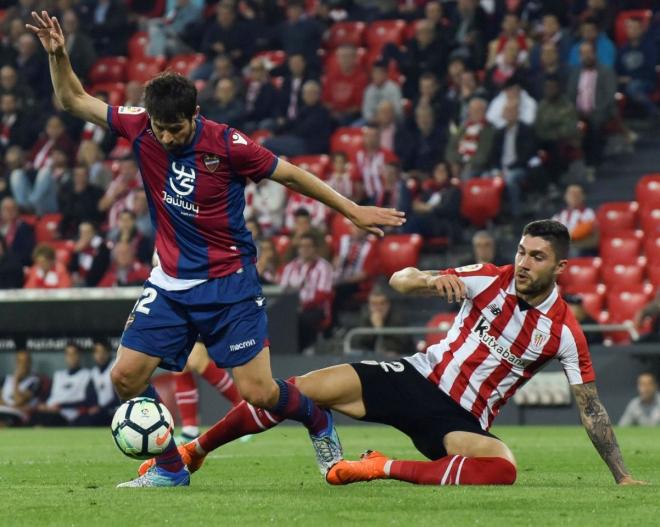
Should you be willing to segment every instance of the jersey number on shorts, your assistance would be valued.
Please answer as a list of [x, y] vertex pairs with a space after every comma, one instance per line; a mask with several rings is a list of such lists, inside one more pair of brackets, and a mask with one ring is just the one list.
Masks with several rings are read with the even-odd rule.
[[363, 361], [360, 361], [364, 364], [377, 366], [378, 365], [386, 372], [390, 372], [399, 373], [404, 370], [404, 364], [398, 361], [390, 362], [383, 362], [385, 361], [380, 362], [372, 360], [367, 360]]
[[149, 316], [150, 310], [147, 306], [156, 300], [157, 294], [157, 290], [153, 288], [145, 288], [142, 293], [141, 298], [137, 301], [133, 311], [139, 312]]

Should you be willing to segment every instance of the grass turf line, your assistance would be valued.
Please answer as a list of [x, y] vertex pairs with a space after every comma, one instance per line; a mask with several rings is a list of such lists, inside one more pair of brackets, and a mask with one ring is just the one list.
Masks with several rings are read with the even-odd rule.
[[[339, 487], [325, 485], [316, 468], [312, 450], [303, 427], [285, 426], [254, 437], [249, 443], [234, 442], [213, 453], [187, 489], [114, 489], [115, 484], [134, 476], [138, 463], [119, 454], [107, 429], [8, 429], [0, 431], [0, 526], [123, 525], [229, 526], [274, 525], [387, 525], [448, 527], [454, 525], [518, 526], [658, 525], [660, 521], [660, 443], [657, 429], [621, 429], [617, 432], [629, 467], [637, 478], [652, 480], [649, 487], [617, 487], [580, 427], [500, 427], [494, 430], [512, 449], [519, 463], [518, 482], [512, 487], [422, 487], [394, 481], [383, 481]], [[351, 426], [338, 429], [348, 458], [356, 458], [365, 448], [375, 448], [398, 458], [422, 459], [407, 438], [391, 428], [371, 426]]]

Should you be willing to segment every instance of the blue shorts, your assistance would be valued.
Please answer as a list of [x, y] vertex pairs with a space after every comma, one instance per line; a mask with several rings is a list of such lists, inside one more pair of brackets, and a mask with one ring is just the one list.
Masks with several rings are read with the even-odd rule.
[[219, 367], [235, 367], [247, 363], [268, 345], [266, 304], [254, 265], [239, 272], [220, 278], [213, 279], [187, 290], [179, 291], [167, 291], [146, 280], [141, 297], [136, 303], [128, 319], [121, 340], [122, 346], [162, 359], [160, 366], [166, 369], [180, 371], [184, 368], [190, 352], [198, 337], [204, 342], [211, 358]]

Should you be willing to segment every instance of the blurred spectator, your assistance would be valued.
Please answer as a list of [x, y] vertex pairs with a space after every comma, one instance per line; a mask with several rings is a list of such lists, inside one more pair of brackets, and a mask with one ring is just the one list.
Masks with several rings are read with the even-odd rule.
[[333, 293], [332, 286], [333, 269], [331, 263], [318, 255], [318, 240], [311, 232], [301, 235], [297, 245], [297, 257], [283, 268], [280, 285], [286, 288], [299, 290], [299, 311], [298, 334], [299, 350], [306, 353], [313, 352], [312, 346], [320, 332], [328, 326], [331, 321], [331, 306]]
[[302, 91], [304, 83], [311, 79], [304, 56], [301, 54], [295, 54], [287, 58], [287, 69], [284, 75], [282, 85], [279, 91], [279, 99], [278, 124], [282, 125], [287, 120], [294, 120], [298, 115], [299, 110], [302, 105]]
[[63, 239], [70, 239], [76, 236], [79, 224], [84, 221], [100, 224], [103, 220], [103, 216], [99, 210], [98, 206], [103, 194], [102, 190], [89, 182], [89, 174], [87, 168], [78, 164], [74, 169], [71, 180], [65, 183], [60, 190], [58, 198], [59, 210], [62, 214], [62, 220], [59, 226], [59, 231]]
[[518, 105], [518, 119], [523, 123], [530, 126], [534, 124], [536, 118], [537, 106], [536, 102], [522, 86], [521, 80], [517, 75], [508, 79], [505, 84], [502, 91], [489, 104], [486, 116], [487, 120], [497, 128], [502, 128], [506, 126], [507, 122], [504, 116], [504, 109], [507, 105], [514, 104]]
[[260, 58], [253, 58], [250, 62], [248, 70], [248, 76], [245, 99], [246, 121], [243, 127], [250, 133], [257, 129], [273, 129], [277, 115], [278, 94], [270, 79], [269, 74], [264, 60]]
[[78, 238], [73, 248], [73, 252], [69, 264], [68, 269], [71, 274], [74, 285], [90, 287], [98, 285], [106, 270], [109, 264], [109, 251], [104, 239], [98, 232], [94, 224], [88, 221], [85, 221], [79, 224], [78, 231]]
[[108, 214], [108, 227], [111, 229], [116, 228], [118, 216], [121, 211], [130, 207], [128, 200], [131, 191], [142, 187], [142, 182], [139, 173], [136, 161], [132, 158], [127, 158], [119, 161], [119, 172], [112, 182], [111, 182], [99, 203], [99, 210]]
[[567, 170], [571, 159], [571, 152], [579, 151], [580, 145], [580, 138], [578, 130], [578, 118], [575, 106], [562, 91], [560, 80], [555, 76], [548, 76], [544, 82], [544, 95], [539, 104], [534, 128], [536, 136], [539, 142], [539, 147], [548, 154], [544, 166], [549, 178], [555, 183], [559, 182], [560, 175]]
[[4, 289], [21, 288], [24, 280], [23, 269], [21, 262], [18, 256], [8, 248], [7, 244], [3, 236], [0, 233], [0, 289]]
[[331, 155], [331, 172], [326, 182], [330, 186], [340, 194], [356, 202], [360, 202], [363, 197], [363, 188], [361, 182], [357, 181], [353, 176], [352, 170], [348, 161], [346, 154], [342, 152], [336, 152]]
[[83, 82], [87, 81], [87, 77], [90, 70], [96, 60], [96, 53], [92, 39], [80, 29], [80, 25], [78, 15], [74, 9], [67, 9], [61, 16], [62, 27], [65, 37], [65, 43], [67, 52], [74, 71]]
[[60, 186], [64, 183], [71, 180], [71, 172], [69, 166], [69, 159], [66, 152], [58, 147], [53, 147], [49, 154], [50, 161], [39, 169], [33, 182], [26, 172], [18, 170], [13, 171], [10, 180], [12, 191], [20, 208], [27, 211], [31, 211], [40, 216], [45, 214], [58, 212], [57, 196]]
[[549, 43], [544, 45], [541, 49], [540, 64], [538, 69], [533, 73], [529, 83], [532, 96], [538, 100], [543, 97], [544, 82], [549, 77], [556, 77], [563, 93], [568, 77], [568, 69], [560, 61], [559, 53], [557, 47], [553, 44]]
[[426, 237], [448, 237], [453, 240], [458, 239], [461, 231], [460, 216], [461, 194], [460, 187], [451, 181], [450, 168], [446, 162], [440, 162], [434, 167], [432, 178], [423, 182], [419, 194], [413, 198], [410, 207], [404, 207], [408, 210], [412, 208], [412, 214], [409, 214], [404, 228], [406, 232], [419, 233]]
[[334, 119], [342, 126], [348, 125], [360, 117], [363, 94], [368, 82], [367, 76], [358, 64], [356, 48], [350, 45], [342, 45], [337, 48], [336, 53], [337, 66], [326, 69], [323, 85], [323, 92], [322, 99], [327, 105]]
[[130, 243], [122, 241], [116, 243], [112, 251], [112, 257], [110, 266], [97, 286], [102, 287], [116, 287], [141, 285], [150, 276], [151, 267], [144, 264], [137, 260], [135, 255], [135, 251]]
[[[116, 144], [116, 136], [108, 130], [107, 126], [91, 122], [85, 122], [80, 132], [80, 143], [77, 154], [79, 159], [81, 156], [81, 151], [86, 143], [91, 143], [98, 147], [98, 152], [111, 152]], [[108, 96], [106, 92], [97, 91], [95, 97], [108, 104]], [[107, 182], [102, 186], [107, 187]], [[98, 160], [104, 160], [103, 156]]]
[[65, 347], [64, 354], [66, 369], [55, 371], [49, 398], [45, 403], [38, 404], [31, 420], [31, 424], [46, 426], [62, 426], [66, 425], [83, 426], [90, 424], [86, 412], [96, 404], [90, 370], [81, 366], [80, 348], [76, 344], [70, 343]]
[[5, 197], [0, 204], [0, 233], [4, 238], [9, 249], [19, 257], [22, 265], [26, 266], [31, 264], [32, 260], [32, 253], [35, 243], [35, 239], [34, 230], [32, 226], [22, 220], [19, 216], [19, 210], [16, 201], [11, 197]]
[[464, 266], [478, 264], [485, 264], [490, 263], [499, 266], [505, 265], [509, 263], [507, 259], [500, 257], [497, 253], [497, 246], [494, 237], [488, 231], [482, 230], [476, 232], [472, 238], [472, 256], [461, 261], [460, 266]]
[[569, 254], [572, 257], [583, 256], [591, 256], [597, 254], [598, 244], [599, 239], [595, 213], [591, 208], [586, 206], [584, 190], [580, 185], [572, 184], [567, 187], [564, 196], [566, 207], [552, 218], [562, 223], [569, 231], [571, 238], [571, 248]]
[[616, 86], [616, 78], [612, 68], [597, 63], [594, 45], [589, 42], [583, 42], [580, 46], [581, 67], [572, 69], [567, 86], [567, 94], [570, 100], [575, 102], [580, 119], [586, 122], [586, 129], [584, 133], [582, 145], [584, 150], [587, 166], [597, 166], [601, 159], [605, 138], [603, 128], [616, 115], [616, 104], [615, 100]]
[[145, 237], [154, 240], [154, 233], [150, 215], [145, 191], [141, 188], [136, 188], [130, 193], [128, 203], [132, 211], [135, 215], [135, 221], [138, 231]]
[[[234, 88], [237, 94], [241, 91], [242, 80], [237, 74], [234, 66], [229, 56], [222, 54], [214, 58], [211, 66], [207, 68], [206, 63], [199, 67], [202, 74], [205, 68], [210, 71], [210, 75], [203, 89], [199, 92], [198, 101], [204, 106], [214, 95], [219, 81], [223, 79], [231, 79], [234, 84]], [[198, 75], [196, 70], [191, 73], [191, 78], [195, 79]]]
[[471, 70], [464, 70], [460, 76], [456, 96], [452, 100], [448, 99], [449, 106], [448, 110], [450, 125], [452, 127], [458, 126], [467, 119], [470, 101], [475, 97], [487, 98], [487, 93], [485, 89], [478, 84], [476, 72]]
[[320, 100], [321, 91], [320, 84], [314, 80], [307, 80], [304, 85], [302, 91], [302, 98], [303, 102], [295, 118], [286, 122], [283, 126], [278, 128], [278, 132], [283, 134], [264, 140], [264, 146], [278, 155], [294, 156], [299, 155], [320, 154], [328, 151], [332, 125], [330, 113]]
[[637, 18], [627, 18], [625, 26], [626, 30], [627, 42], [618, 52], [616, 66], [619, 84], [623, 87], [623, 92], [633, 101], [642, 107], [646, 115], [656, 120], [660, 114], [657, 106], [651, 97], [657, 86], [655, 66], [657, 62], [657, 51], [653, 37], [645, 31], [641, 20]]
[[[564, 299], [568, 305], [578, 323], [581, 325], [598, 325], [598, 322], [590, 316], [583, 306], [582, 298], [578, 295], [564, 295]], [[589, 345], [602, 344], [603, 342], [603, 333], [599, 331], [595, 332], [591, 331], [585, 333], [586, 340]]]
[[112, 361], [112, 356], [107, 342], [103, 341], [96, 341], [93, 345], [93, 353], [94, 365], [91, 370], [91, 381], [95, 394], [96, 404], [87, 411], [92, 425], [99, 426], [110, 426], [115, 410], [119, 404], [119, 400], [115, 392], [110, 376]]
[[81, 6], [82, 17], [85, 23], [84, 24], [93, 40], [97, 53], [104, 56], [125, 55], [128, 36], [132, 33], [132, 28], [128, 21], [126, 8], [117, 0], [98, 0], [94, 2], [90, 2]]
[[569, 53], [571, 45], [569, 32], [562, 28], [558, 17], [556, 14], [550, 12], [543, 14], [540, 32], [540, 39], [532, 48], [530, 54], [530, 65], [533, 70], [537, 70], [541, 67], [543, 50], [551, 47], [555, 49], [557, 53], [557, 58], [559, 63], [565, 63]]
[[365, 122], [373, 122], [376, 115], [377, 108], [381, 102], [386, 101], [390, 102], [393, 106], [396, 116], [399, 117], [402, 111], [402, 98], [401, 91], [398, 84], [388, 78], [388, 67], [386, 62], [379, 61], [373, 64], [371, 72], [371, 82], [367, 87], [364, 93], [362, 103], [362, 117]]
[[26, 150], [31, 147], [36, 137], [36, 132], [34, 124], [34, 117], [19, 108], [19, 102], [16, 94], [10, 92], [0, 95], [0, 110], [1, 114], [0, 127], [0, 145], [3, 151], [11, 146], [18, 146]]
[[494, 96], [507, 86], [507, 82], [513, 77], [517, 77], [520, 79], [525, 79], [529, 78], [529, 71], [525, 64], [519, 61], [520, 47], [516, 40], [510, 40], [505, 44], [501, 55], [501, 59], [496, 62], [494, 66], [487, 71], [484, 86], [490, 95]]
[[47, 63], [46, 56], [42, 51], [36, 38], [30, 33], [26, 32], [19, 37], [17, 45], [17, 49], [18, 53], [16, 59], [17, 71], [21, 82], [31, 87], [38, 98], [43, 101], [50, 97], [52, 90], [52, 85], [49, 79], [49, 71]]
[[[368, 301], [362, 312], [359, 327], [378, 328], [405, 326], [405, 322], [383, 289], [376, 285], [369, 294]], [[414, 345], [409, 335], [361, 335], [355, 338], [355, 348], [365, 351], [392, 356], [408, 355], [414, 352]]]
[[384, 100], [377, 107], [374, 123], [378, 127], [380, 134], [380, 146], [386, 150], [394, 152], [397, 157], [402, 160], [403, 166], [407, 170], [409, 165], [413, 162], [414, 145], [412, 135], [405, 123], [403, 119], [398, 119], [395, 113], [394, 106], [390, 101]]
[[360, 305], [354, 296], [359, 293], [366, 293], [370, 290], [378, 270], [377, 240], [373, 236], [351, 224], [349, 228], [349, 233], [341, 236], [336, 242], [336, 253], [333, 260], [334, 273], [333, 278], [334, 287], [333, 316], [333, 322], [338, 323], [337, 313], [341, 310], [348, 309], [354, 310]]
[[328, 207], [316, 200], [298, 193], [293, 193], [288, 196], [286, 204], [284, 228], [290, 232], [294, 231], [296, 227], [296, 221], [301, 210], [307, 211], [309, 215], [312, 227], [316, 228], [321, 232], [325, 231], [330, 211]]
[[453, 53], [459, 54], [471, 63], [475, 68], [481, 68], [485, 61], [485, 39], [488, 29], [488, 16], [477, 0], [458, 0], [457, 5], [452, 17], [451, 24], [455, 30], [452, 45], [455, 49]]
[[104, 163], [104, 158], [102, 150], [96, 142], [92, 140], [82, 140], [79, 147], [76, 158], [76, 163], [85, 167], [88, 172], [90, 184], [94, 185], [104, 190], [107, 188], [112, 178], [112, 174], [110, 170]]
[[635, 316], [635, 326], [640, 329], [646, 323], [650, 321], [651, 325], [651, 331], [641, 336], [638, 342], [660, 342], [660, 289], [656, 294], [655, 298], [642, 308]]
[[0, 69], [0, 94], [12, 93], [18, 97], [19, 107], [26, 111], [33, 109], [35, 105], [35, 100], [34, 93], [31, 87], [22, 82], [18, 83], [18, 74], [14, 66], [9, 64], [5, 64]]
[[521, 25], [519, 17], [515, 12], [506, 12], [502, 18], [501, 31], [498, 37], [489, 43], [488, 48], [488, 57], [486, 66], [489, 68], [495, 65], [500, 61], [504, 60], [504, 50], [507, 44], [512, 41], [516, 41], [518, 48], [517, 63], [524, 64], [528, 63], [530, 50], [532, 45], [532, 41], [527, 36]]
[[25, 173], [25, 155], [23, 150], [18, 146], [11, 146], [5, 151], [4, 158], [4, 165], [2, 168], [2, 175], [0, 175], [0, 200], [1, 200], [8, 196], [13, 198], [10, 181], [11, 181], [11, 177], [14, 172]]
[[317, 21], [310, 17], [305, 15], [305, 6], [303, 0], [289, 0], [286, 4], [286, 20], [275, 29], [274, 49], [283, 49], [288, 56], [299, 54], [304, 56], [310, 69], [317, 72], [320, 66], [317, 51], [321, 46], [322, 28]]
[[415, 108], [414, 116], [415, 127], [411, 139], [413, 145], [409, 154], [411, 156], [408, 162], [403, 165], [405, 169], [418, 171], [428, 174], [432, 171], [437, 162], [441, 159], [447, 144], [447, 139], [446, 128], [439, 125], [435, 116], [433, 109], [427, 105], [420, 105]]
[[67, 288], [72, 287], [72, 280], [64, 265], [56, 260], [56, 254], [54, 249], [50, 246], [46, 244], [38, 244], [33, 251], [33, 260], [34, 264], [28, 269], [24, 286], [27, 289], [44, 289]]
[[[593, 21], [600, 31], [607, 33], [612, 31], [617, 8], [617, 2], [613, 2], [606, 0], [585, 0], [587, 1], [575, 2], [573, 8], [582, 9], [579, 13], [578, 20], [581, 22], [588, 20]], [[625, 5], [631, 5], [628, 9], [635, 9], [634, 4], [639, 4], [644, 2], [637, 2], [633, 1], [625, 2]], [[624, 6], [619, 7], [624, 9]]]
[[149, 55], [154, 57], [161, 56], [170, 56], [186, 52], [190, 49], [183, 41], [186, 28], [192, 23], [196, 22], [202, 15], [201, 9], [192, 0], [175, 0], [170, 10], [161, 18], [148, 19], [147, 25], [149, 40], [147, 51]]
[[637, 381], [637, 386], [638, 396], [631, 400], [628, 404], [622, 416], [619, 421], [619, 426], [660, 426], [660, 395], [658, 392], [658, 384], [655, 375], [649, 372], [644, 372], [639, 375]]
[[127, 82], [125, 88], [125, 99], [124, 106], [135, 106], [139, 107], [143, 106], [144, 87], [142, 83], [134, 80], [130, 80], [132, 81]]
[[479, 97], [475, 97], [469, 102], [467, 118], [457, 131], [452, 135], [446, 149], [445, 157], [452, 167], [452, 176], [467, 180], [480, 175], [485, 169], [490, 159], [494, 136], [494, 129], [485, 119], [487, 102]]
[[208, 79], [212, 71], [215, 57], [219, 55], [227, 55], [238, 68], [244, 66], [253, 54], [253, 45], [254, 35], [249, 26], [243, 22], [238, 21], [234, 7], [231, 3], [221, 2], [217, 7], [215, 21], [208, 26], [202, 39], [201, 50], [207, 57], [207, 62], [194, 73], [196, 78]]
[[38, 171], [50, 164], [53, 150], [57, 148], [65, 152], [66, 156], [69, 161], [73, 160], [75, 154], [76, 146], [68, 135], [63, 121], [61, 117], [57, 115], [52, 115], [47, 120], [44, 129], [36, 142], [33, 146], [29, 156], [29, 161], [33, 170]]
[[452, 118], [448, 109], [450, 102], [447, 97], [447, 91], [441, 91], [437, 76], [433, 73], [429, 72], [424, 72], [419, 79], [419, 86], [417, 95], [413, 102], [413, 107], [416, 108], [421, 105], [429, 106], [433, 109], [436, 120], [440, 123], [445, 124]]
[[[449, 106], [457, 106], [461, 96], [461, 80], [463, 73], [467, 70], [464, 58], [453, 56], [449, 62], [445, 76], [442, 95]], [[422, 79], [429, 74], [425, 74], [420, 77], [419, 97], [423, 97]], [[439, 76], [431, 74], [435, 77], [436, 93], [439, 89]], [[452, 120], [452, 118], [448, 116], [447, 121]], [[455, 116], [453, 119], [454, 120], [460, 120]], [[419, 101], [415, 101], [415, 105], [419, 103]]]
[[356, 152], [352, 162], [352, 166], [354, 173], [354, 178], [362, 182], [366, 198], [375, 203], [380, 199], [383, 193], [384, 168], [385, 164], [392, 161], [396, 161], [396, 157], [394, 153], [381, 147], [380, 144], [380, 132], [378, 128], [372, 125], [368, 125], [363, 128], [363, 146]]
[[279, 281], [279, 273], [281, 265], [281, 260], [273, 240], [269, 238], [265, 238], [258, 241], [254, 240], [259, 244], [258, 256], [256, 265], [261, 284], [277, 284]]
[[443, 6], [443, 2], [439, 0], [429, 0], [424, 7], [424, 19], [432, 23], [435, 33], [446, 41], [449, 40], [448, 36], [451, 32], [450, 21], [446, 18]]
[[311, 215], [307, 209], [302, 208], [294, 211], [294, 222], [290, 233], [291, 239], [291, 243], [285, 254], [284, 260], [288, 262], [297, 256], [298, 250], [298, 246], [304, 236], [311, 235], [316, 241], [315, 245], [317, 253], [324, 258], [328, 258], [329, 250], [324, 241], [324, 228], [323, 230], [313, 226]]
[[[513, 217], [518, 219], [521, 215], [524, 196], [523, 191], [530, 177], [530, 165], [537, 152], [537, 145], [533, 127], [521, 121], [519, 115], [519, 107], [518, 100], [514, 99], [507, 102], [502, 111], [502, 117], [505, 121], [505, 126], [497, 130], [495, 134], [490, 165], [494, 174], [503, 178], [506, 184], [506, 190], [509, 198], [510, 210]], [[540, 164], [540, 160], [536, 159], [536, 165]]]
[[616, 49], [612, 41], [608, 38], [606, 34], [600, 31], [597, 22], [592, 19], [588, 19], [581, 22], [579, 32], [581, 38], [571, 47], [568, 58], [568, 64], [573, 67], [577, 67], [584, 65], [583, 54], [583, 44], [590, 43], [594, 50], [594, 60], [601, 65], [612, 69], [615, 65], [616, 55]]
[[254, 218], [258, 223], [261, 230], [268, 236], [272, 235], [280, 231], [284, 225], [285, 209], [287, 202], [287, 188], [267, 178], [258, 183], [250, 182], [245, 186], [245, 197], [246, 205], [244, 209], [244, 218]]
[[15, 355], [15, 366], [14, 373], [6, 375], [0, 394], [0, 427], [26, 424], [29, 420], [31, 411], [38, 403], [37, 397], [41, 384], [38, 376], [32, 373], [31, 356], [26, 350], [18, 350]]
[[255, 245], [259, 243], [263, 239], [263, 234], [261, 229], [257, 220], [253, 215], [245, 219], [245, 223], [247, 230], [251, 233], [253, 241], [254, 241]]
[[243, 130], [246, 113], [245, 106], [243, 101], [237, 92], [235, 80], [232, 78], [224, 78], [217, 81], [213, 97], [204, 105], [204, 115], [209, 119], [221, 123], [225, 123], [231, 126]]
[[[405, 183], [402, 176], [400, 163], [395, 158], [385, 163], [383, 171], [383, 186], [382, 191], [377, 197], [375, 201], [375, 205], [380, 207], [401, 209], [403, 205]], [[387, 228], [386, 231], [390, 230], [394, 230], [397, 228]]]
[[149, 264], [151, 261], [154, 248], [154, 243], [150, 238], [143, 236], [136, 226], [136, 214], [131, 210], [126, 209], [119, 214], [117, 225], [107, 236], [110, 246], [120, 242], [126, 242], [130, 244], [133, 249], [136, 256], [142, 263]]

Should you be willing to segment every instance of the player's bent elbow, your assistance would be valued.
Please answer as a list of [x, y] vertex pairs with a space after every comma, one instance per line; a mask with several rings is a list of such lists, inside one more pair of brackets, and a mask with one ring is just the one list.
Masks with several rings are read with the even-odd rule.
[[394, 273], [391, 277], [389, 281], [389, 285], [398, 292], [403, 293], [407, 292], [408, 288], [407, 283], [409, 276], [415, 269], [411, 267], [407, 267]]

